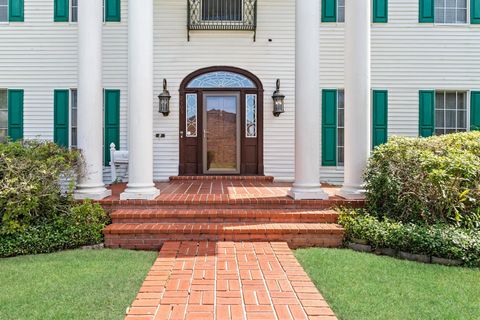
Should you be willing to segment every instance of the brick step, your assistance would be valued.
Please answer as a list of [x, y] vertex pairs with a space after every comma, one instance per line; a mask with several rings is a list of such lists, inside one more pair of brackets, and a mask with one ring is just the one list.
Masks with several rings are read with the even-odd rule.
[[194, 180], [199, 181], [211, 181], [216, 180], [216, 181], [220, 180], [225, 181], [245, 181], [254, 182], [256, 181], [271, 182], [275, 181], [273, 176], [239, 176], [217, 175], [207, 175], [205, 176], [170, 176], [169, 179], [171, 181], [190, 181]]
[[230, 199], [205, 196], [206, 197], [183, 197], [186, 199], [176, 199], [173, 197], [170, 199], [159, 199], [150, 201], [142, 200], [103, 200], [99, 202], [106, 211], [113, 212], [114, 210], [127, 209], [198, 209], [297, 209], [330, 210], [338, 207], [353, 208], [364, 207], [364, 200], [347, 200], [338, 198], [334, 198], [329, 200], [295, 200], [288, 198], [262, 198]]
[[214, 241], [286, 241], [291, 248], [316, 246], [325, 247], [337, 247], [341, 246], [344, 232], [343, 228], [336, 224], [314, 223], [202, 223], [116, 223], [105, 227], [104, 232], [106, 246], [110, 248], [119, 248], [149, 250], [158, 250], [165, 241], [199, 241], [203, 240]]
[[172, 223], [181, 222], [204, 223], [233, 222], [240, 222], [244, 223], [249, 222], [273, 222], [318, 223], [336, 223], [338, 219], [338, 214], [332, 210], [324, 210], [278, 209], [199, 209], [195, 210], [179, 209], [154, 209], [150, 210], [116, 210], [111, 215], [113, 223]]

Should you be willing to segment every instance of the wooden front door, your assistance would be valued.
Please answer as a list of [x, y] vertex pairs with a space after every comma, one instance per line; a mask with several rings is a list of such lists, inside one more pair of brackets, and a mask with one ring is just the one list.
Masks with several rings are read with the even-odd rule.
[[[239, 69], [225, 67], [221, 69], [209, 68], [197, 71], [185, 79], [180, 89], [180, 130], [179, 134], [180, 152], [180, 158], [179, 171], [180, 175], [263, 175], [263, 91], [260, 83], [256, 77], [243, 82], [229, 81], [235, 86], [228, 86], [224, 85], [230, 77], [238, 76], [247, 77], [244, 73], [251, 74]], [[206, 87], [196, 87], [201, 82], [198, 77], [212, 76]], [[225, 78], [215, 86], [215, 79], [221, 76]], [[250, 87], [240, 87], [244, 83]]]

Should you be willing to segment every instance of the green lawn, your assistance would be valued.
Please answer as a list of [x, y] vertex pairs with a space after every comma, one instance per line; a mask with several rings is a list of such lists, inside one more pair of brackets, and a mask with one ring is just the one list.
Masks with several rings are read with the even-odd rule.
[[123, 319], [125, 311], [134, 298], [156, 256], [155, 252], [146, 252], [115, 250], [77, 250], [51, 254], [0, 259], [0, 319], [69, 319]]
[[301, 249], [294, 253], [329, 303], [339, 318], [344, 320], [375, 319], [443, 319], [480, 319], [480, 270], [454, 267], [447, 267], [417, 263], [346, 250], [316, 249]]

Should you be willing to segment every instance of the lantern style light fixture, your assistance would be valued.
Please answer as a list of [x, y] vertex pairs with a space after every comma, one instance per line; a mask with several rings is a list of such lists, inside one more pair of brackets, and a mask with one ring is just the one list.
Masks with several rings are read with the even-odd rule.
[[276, 89], [272, 96], [273, 102], [273, 114], [275, 117], [279, 117], [280, 115], [281, 114], [285, 112], [284, 106], [284, 102], [285, 96], [280, 91], [280, 79], [277, 79], [276, 85]]
[[158, 96], [159, 100], [159, 113], [162, 113], [165, 117], [169, 115], [170, 111], [170, 102], [171, 96], [168, 90], [167, 89], [167, 81], [165, 78], [163, 81], [163, 92]]

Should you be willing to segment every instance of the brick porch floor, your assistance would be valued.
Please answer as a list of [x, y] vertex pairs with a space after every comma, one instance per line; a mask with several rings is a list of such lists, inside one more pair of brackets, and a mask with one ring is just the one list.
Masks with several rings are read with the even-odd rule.
[[161, 249], [159, 256], [142, 286], [126, 317], [129, 320], [140, 320], [213, 319], [223, 320], [238, 319], [252, 320], [257, 319], [265, 320], [272, 319], [280, 320], [299, 319], [336, 319], [334, 314], [295, 258], [287, 244], [283, 242], [203, 242], [166, 242]]

